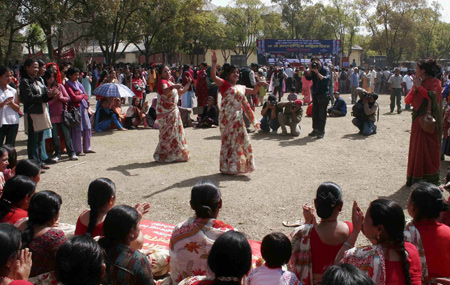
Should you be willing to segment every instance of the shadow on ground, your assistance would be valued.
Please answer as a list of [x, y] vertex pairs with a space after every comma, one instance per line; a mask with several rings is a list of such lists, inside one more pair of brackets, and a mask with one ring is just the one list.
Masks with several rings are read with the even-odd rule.
[[346, 134], [342, 136], [343, 139], [356, 140], [364, 140], [369, 137], [367, 136], [366, 136], [356, 133], [352, 133], [354, 134]]
[[190, 178], [173, 184], [163, 189], [154, 192], [148, 195], [143, 196], [144, 199], [146, 199], [167, 191], [177, 188], [191, 187], [201, 180], [209, 180], [215, 183], [219, 188], [224, 188], [220, 186], [221, 182], [226, 181], [236, 181], [247, 182], [251, 180], [248, 176], [240, 175], [226, 175], [219, 173], [209, 175]]
[[292, 139], [294, 138], [291, 136], [290, 135], [290, 140], [280, 141], [280, 146], [284, 147], [293, 146], [301, 146], [306, 145], [317, 140], [315, 137], [310, 137], [308, 136], [297, 139], [297, 138]]
[[148, 168], [167, 165], [164, 163], [157, 162], [155, 161], [151, 161], [153, 162], [137, 163], [133, 163], [125, 165], [120, 165], [106, 169], [108, 171], [117, 171], [122, 173], [123, 175], [128, 176], [137, 176], [138, 174], [133, 175], [128, 171], [130, 170]]
[[[388, 196], [381, 196], [378, 198], [384, 198], [393, 200], [400, 204], [403, 208], [406, 208], [407, 202], [407, 200], [411, 192], [411, 187], [406, 187], [408, 186], [404, 185], [394, 193]], [[450, 161], [443, 161], [441, 162], [440, 173], [440, 179], [441, 183], [445, 183], [445, 178], [449, 169], [450, 165]]]
[[402, 186], [402, 187], [392, 194], [388, 196], [380, 196], [379, 198], [389, 199], [394, 201], [398, 203], [402, 208], [406, 208], [407, 202], [408, 197], [411, 192], [411, 188], [405, 185]]

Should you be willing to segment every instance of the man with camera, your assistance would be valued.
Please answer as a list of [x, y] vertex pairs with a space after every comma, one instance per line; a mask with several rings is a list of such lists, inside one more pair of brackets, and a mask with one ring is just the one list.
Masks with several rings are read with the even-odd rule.
[[360, 100], [353, 106], [353, 110], [352, 114], [355, 118], [351, 122], [360, 130], [360, 134], [367, 136], [374, 134], [376, 134], [377, 126], [375, 125], [376, 117], [376, 113], [378, 109], [378, 103], [375, 102], [378, 98], [378, 95], [373, 93], [369, 93], [362, 88], [357, 88], [357, 92], [360, 98]]
[[312, 57], [308, 72], [305, 74], [306, 80], [312, 80], [313, 84], [311, 89], [313, 102], [312, 118], [313, 130], [308, 136], [317, 136], [317, 139], [320, 139], [324, 137], [326, 120], [327, 116], [327, 108], [329, 100], [328, 95], [328, 88], [329, 74], [328, 70], [323, 67], [318, 57]]
[[267, 133], [271, 131], [274, 134], [276, 134], [279, 127], [278, 114], [282, 112], [282, 109], [278, 108], [277, 105], [277, 100], [276, 96], [272, 95], [269, 95], [268, 99], [269, 100], [265, 102], [261, 111], [261, 115], [263, 116], [260, 121], [261, 122], [260, 129], [261, 127], [261, 132], [263, 132]]
[[299, 136], [301, 128], [300, 128], [299, 124], [301, 120], [303, 114], [302, 105], [302, 101], [298, 99], [297, 100], [280, 103], [276, 104], [278, 108], [282, 109], [284, 108], [283, 112], [278, 114], [278, 118], [279, 124], [282, 130], [281, 135], [285, 136], [287, 133], [286, 125], [289, 125], [291, 130], [291, 135], [295, 136]]

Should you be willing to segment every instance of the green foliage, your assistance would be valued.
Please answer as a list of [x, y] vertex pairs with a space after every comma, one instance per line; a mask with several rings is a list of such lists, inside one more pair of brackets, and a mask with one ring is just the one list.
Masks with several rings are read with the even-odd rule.
[[339, 0], [320, 1], [304, 0], [272, 0], [272, 4], [281, 6], [265, 7], [260, 0], [232, 0], [227, 7], [221, 7], [215, 11], [201, 11], [206, 0], [94, 0], [0, 0], [0, 62], [6, 63], [20, 57], [21, 49], [18, 43], [23, 43], [30, 53], [35, 53], [46, 46], [51, 60], [54, 48], [58, 53], [70, 46], [81, 51], [92, 40], [99, 44], [108, 64], [114, 63], [129, 45], [135, 45], [148, 61], [152, 54], [162, 53], [169, 58], [178, 51], [189, 55], [192, 64], [209, 49], [218, 49], [228, 59], [231, 51], [249, 56], [256, 51], [256, 38], [293, 39], [340, 39], [343, 51], [350, 55], [352, 45], [357, 44], [364, 48], [363, 57], [370, 55], [387, 55], [388, 65], [393, 66], [399, 61], [430, 57], [435, 58], [450, 58], [450, 24], [442, 21], [440, 5], [435, 2], [428, 4], [426, 0], [357, 0], [353, 1]]
[[88, 70], [87, 69], [86, 62], [84, 57], [81, 53], [77, 52], [75, 55], [74, 62], [73, 60], [73, 65], [78, 68], [78, 69], [83, 72]]

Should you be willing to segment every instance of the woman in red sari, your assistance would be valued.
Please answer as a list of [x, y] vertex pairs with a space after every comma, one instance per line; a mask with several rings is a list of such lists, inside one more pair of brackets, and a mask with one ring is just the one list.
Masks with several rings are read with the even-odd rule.
[[[435, 60], [422, 60], [417, 63], [416, 70], [416, 76], [414, 79], [414, 84], [409, 93], [405, 99], [405, 103], [413, 105], [413, 120], [411, 130], [409, 153], [408, 159], [407, 178], [406, 186], [410, 186], [415, 183], [423, 180], [438, 185], [439, 183], [440, 155], [440, 146], [442, 131], [442, 108], [441, 104], [442, 96], [442, 92], [441, 81], [435, 77], [439, 73], [440, 69]], [[421, 127], [420, 120], [426, 114], [428, 103], [432, 104], [431, 110], [432, 114], [436, 121], [436, 130], [432, 133], [428, 133]]]
[[195, 94], [197, 97], [197, 102], [199, 107], [203, 107], [207, 104], [208, 90], [207, 86], [206, 75], [207, 64], [208, 63], [204, 62], [200, 64], [201, 71], [200, 69], [197, 73], [197, 80], [195, 88]]

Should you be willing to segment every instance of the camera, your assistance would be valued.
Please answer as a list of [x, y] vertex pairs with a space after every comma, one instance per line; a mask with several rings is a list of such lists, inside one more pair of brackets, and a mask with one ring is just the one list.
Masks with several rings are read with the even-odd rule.
[[314, 69], [319, 69], [319, 64], [317, 62], [313, 61], [311, 64], [311, 68]]
[[364, 92], [362, 97], [364, 98], [362, 99], [367, 99], [368, 100], [372, 97], [372, 93]]
[[297, 105], [294, 101], [292, 104], [291, 102], [291, 108], [294, 109], [298, 106]]
[[271, 106], [273, 106], [277, 105], [277, 102], [275, 101], [268, 101]]

